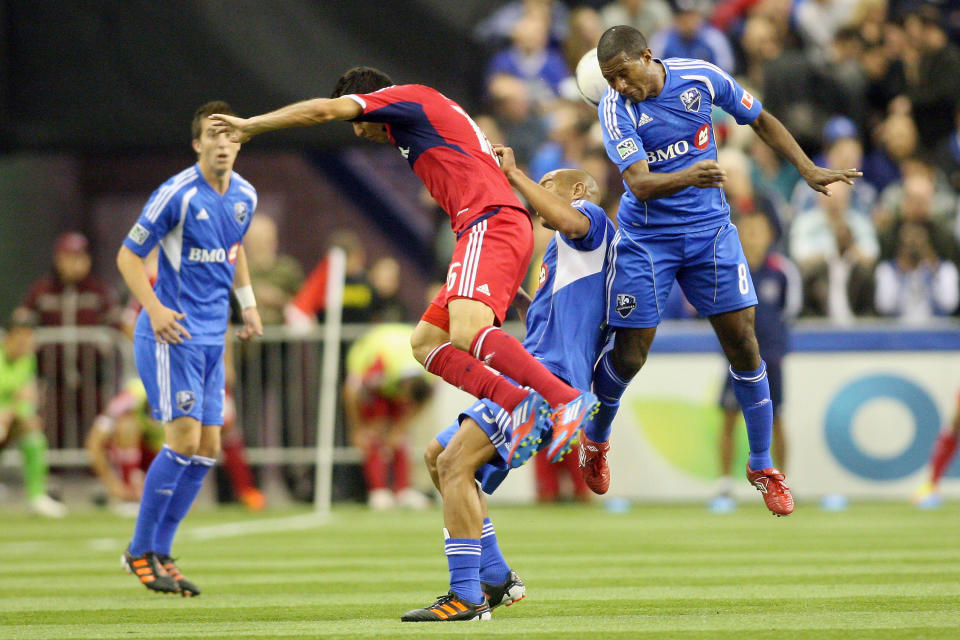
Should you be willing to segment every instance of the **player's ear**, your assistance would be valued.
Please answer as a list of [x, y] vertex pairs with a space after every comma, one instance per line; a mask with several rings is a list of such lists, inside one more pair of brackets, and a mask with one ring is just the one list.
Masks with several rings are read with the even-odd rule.
[[192, 140], [191, 145], [195, 152], [199, 154], [201, 150], [201, 146], [199, 140], [195, 138], [195, 139]]

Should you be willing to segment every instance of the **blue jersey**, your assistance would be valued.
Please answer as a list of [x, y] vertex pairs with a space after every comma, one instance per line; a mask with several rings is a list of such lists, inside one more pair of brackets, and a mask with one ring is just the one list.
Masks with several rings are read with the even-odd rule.
[[[601, 99], [598, 110], [604, 142], [608, 155], [622, 173], [636, 161], [647, 160], [651, 172], [679, 172], [702, 160], [717, 160], [717, 155], [711, 117], [712, 107], [716, 105], [731, 114], [740, 125], [755, 121], [762, 110], [762, 104], [717, 66], [701, 60], [677, 58], [659, 61], [665, 68], [665, 83], [660, 93], [639, 103], [632, 102], [610, 88]], [[618, 215], [619, 228], [630, 235], [687, 233], [719, 227], [729, 222], [729, 207], [720, 188], [687, 187], [672, 195], [641, 202], [627, 187], [620, 204]]]
[[607, 250], [615, 231], [613, 224], [600, 206], [581, 200], [571, 204], [590, 219], [590, 229], [582, 239], [570, 240], [557, 232], [547, 246], [540, 271], [539, 286], [526, 316], [527, 333], [523, 346], [552, 372], [575, 388], [583, 390], [590, 389], [593, 367], [597, 357], [605, 318], [605, 282]]
[[[222, 344], [225, 338], [230, 310], [230, 298], [237, 255], [257, 204], [257, 193], [250, 183], [234, 172], [227, 192], [222, 196], [204, 179], [197, 164], [171, 178], [155, 191], [146, 204], [140, 217], [124, 240], [124, 246], [143, 258], [159, 243], [158, 270], [155, 292], [163, 305], [187, 315], [181, 322], [192, 336], [191, 342], [198, 344]], [[135, 331], [136, 335], [154, 338], [149, 318], [142, 310]]]

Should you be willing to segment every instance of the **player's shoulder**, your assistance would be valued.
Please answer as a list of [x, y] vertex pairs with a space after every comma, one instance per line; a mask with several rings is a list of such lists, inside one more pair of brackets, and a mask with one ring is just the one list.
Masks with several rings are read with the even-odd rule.
[[676, 58], [668, 58], [661, 60], [665, 67], [672, 71], [674, 70], [697, 69], [705, 70], [717, 74], [727, 76], [728, 74], [715, 64], [702, 59], [686, 58]]
[[256, 189], [253, 184], [238, 173], [234, 171], [231, 175], [231, 179], [237, 187], [238, 189], [256, 199]]
[[606, 214], [600, 206], [588, 200], [574, 200], [571, 205], [589, 217], [593, 218], [600, 217], [607, 218]]
[[168, 193], [172, 195], [184, 192], [196, 184], [201, 177], [196, 165], [192, 165], [172, 176], [159, 186], [156, 190], [157, 193]]

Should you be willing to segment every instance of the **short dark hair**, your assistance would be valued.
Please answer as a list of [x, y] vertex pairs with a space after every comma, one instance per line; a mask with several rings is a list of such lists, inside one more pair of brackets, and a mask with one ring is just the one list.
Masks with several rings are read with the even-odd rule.
[[346, 71], [338, 80], [331, 94], [330, 98], [337, 98], [345, 95], [370, 93], [394, 85], [392, 79], [385, 73], [375, 68], [364, 66], [356, 66]]
[[600, 38], [597, 49], [597, 58], [600, 63], [604, 63], [623, 53], [631, 58], [639, 58], [643, 51], [648, 47], [646, 38], [638, 29], [625, 25], [619, 25], [607, 29]]
[[205, 103], [195, 111], [191, 125], [191, 129], [192, 139], [198, 139], [202, 136], [203, 120], [213, 114], [235, 115], [231, 107], [226, 101], [216, 100]]

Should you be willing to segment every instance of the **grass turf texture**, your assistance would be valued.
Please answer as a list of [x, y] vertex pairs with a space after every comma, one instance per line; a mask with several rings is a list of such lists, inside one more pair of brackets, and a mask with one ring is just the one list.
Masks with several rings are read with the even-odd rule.
[[[734, 514], [715, 516], [702, 507], [634, 505], [626, 514], [610, 514], [600, 506], [494, 507], [491, 514], [506, 557], [528, 585], [528, 599], [512, 607], [496, 609], [492, 621], [448, 624], [399, 623], [403, 611], [425, 605], [448, 589], [439, 511], [372, 513], [358, 507], [338, 507], [326, 525], [312, 526], [302, 511], [253, 516], [234, 509], [196, 512], [187, 520], [175, 550], [185, 574], [200, 585], [204, 595], [191, 600], [149, 592], [120, 569], [119, 557], [134, 523], [101, 513], [76, 514], [63, 521], [44, 521], [0, 510], [0, 638], [317, 638], [487, 637], [520, 638], [652, 638], [713, 639], [764, 637], [799, 639], [958, 638], [960, 630], [960, 504], [948, 504], [939, 511], [919, 511], [902, 504], [854, 504], [847, 512], [829, 513], [802, 502], [793, 517], [774, 519], [758, 504], [745, 504]], [[267, 521], [280, 531], [238, 534], [219, 525]]]

